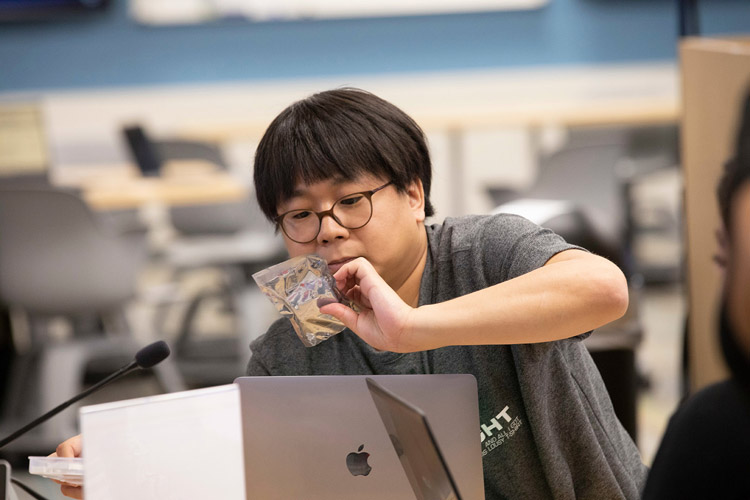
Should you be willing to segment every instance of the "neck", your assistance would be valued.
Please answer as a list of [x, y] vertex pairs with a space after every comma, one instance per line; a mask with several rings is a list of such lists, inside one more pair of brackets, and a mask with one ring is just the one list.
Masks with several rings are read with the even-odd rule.
[[428, 250], [426, 232], [423, 228], [418, 247], [419, 251], [416, 255], [415, 264], [408, 273], [406, 278], [402, 284], [395, 290], [399, 296], [404, 302], [413, 307], [418, 307], [421, 280], [426, 263], [427, 253]]

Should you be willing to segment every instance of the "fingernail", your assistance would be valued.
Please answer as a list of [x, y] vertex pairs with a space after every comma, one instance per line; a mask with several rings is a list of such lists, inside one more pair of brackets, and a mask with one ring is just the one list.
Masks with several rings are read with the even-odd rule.
[[319, 297], [316, 302], [318, 308], [320, 308], [328, 304], [336, 303], [339, 302], [335, 299], [330, 297]]

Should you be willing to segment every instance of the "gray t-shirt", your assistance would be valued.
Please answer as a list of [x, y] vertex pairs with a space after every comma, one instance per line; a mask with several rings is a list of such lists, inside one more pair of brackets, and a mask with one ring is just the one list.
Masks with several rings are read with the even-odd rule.
[[[601, 377], [582, 341], [587, 334], [559, 341], [534, 344], [485, 346], [454, 346], [421, 352], [404, 354], [376, 351], [347, 329], [314, 348], [305, 348], [286, 319], [280, 319], [251, 346], [253, 354], [248, 367], [248, 375], [288, 375], [470, 373], [477, 378], [485, 489], [486, 499], [637, 499], [645, 480], [646, 470], [635, 445], [616, 417]], [[429, 249], [420, 289], [419, 305], [443, 302], [519, 276], [542, 266], [555, 254], [574, 247], [553, 233], [517, 216], [502, 214], [491, 216], [472, 216], [446, 219], [442, 225], [426, 226]]]

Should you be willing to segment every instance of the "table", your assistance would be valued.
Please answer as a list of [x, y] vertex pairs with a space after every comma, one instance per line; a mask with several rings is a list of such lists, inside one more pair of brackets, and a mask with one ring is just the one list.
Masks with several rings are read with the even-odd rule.
[[[174, 162], [165, 166], [165, 175], [158, 177], [142, 177], [134, 166], [129, 164], [84, 166], [68, 166], [55, 172], [52, 181], [55, 185], [78, 188], [89, 205], [96, 210], [104, 211], [141, 208], [153, 204], [171, 206], [204, 204], [240, 201], [248, 196], [249, 188], [247, 184], [228, 173], [207, 168], [197, 162]], [[175, 170], [183, 170], [180, 174], [174, 173]]]

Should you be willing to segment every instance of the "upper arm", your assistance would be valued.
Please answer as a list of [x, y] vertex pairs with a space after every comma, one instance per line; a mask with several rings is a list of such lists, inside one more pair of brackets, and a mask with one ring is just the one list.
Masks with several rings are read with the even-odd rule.
[[564, 250], [552, 256], [544, 265], [546, 266], [552, 264], [566, 261], [577, 260], [583, 260], [581, 259], [590, 260], [591, 258], [595, 259], [593, 260], [602, 258], [595, 255], [580, 249], [567, 249], [569, 250]]
[[548, 229], [539, 226], [520, 216], [508, 214], [499, 214], [486, 220], [480, 231], [474, 237], [478, 239], [477, 243], [482, 249], [482, 266], [486, 271], [489, 283], [497, 283], [512, 279], [544, 266], [551, 258], [564, 253], [577, 247], [566, 243], [563, 238]]

